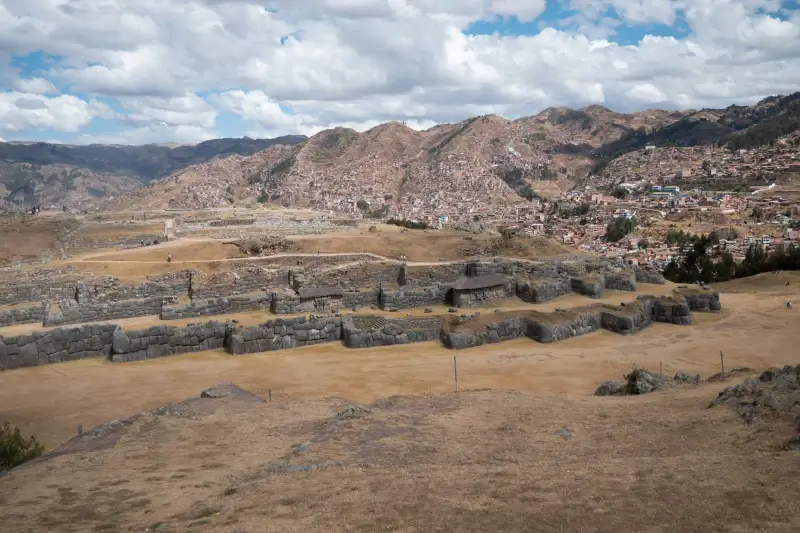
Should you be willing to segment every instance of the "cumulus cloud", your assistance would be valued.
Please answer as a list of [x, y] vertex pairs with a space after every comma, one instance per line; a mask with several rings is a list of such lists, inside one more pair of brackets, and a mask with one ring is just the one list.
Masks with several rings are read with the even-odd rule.
[[82, 127], [87, 125], [95, 118], [103, 118], [112, 114], [111, 110], [104, 104], [95, 100], [86, 101], [71, 95], [62, 95], [55, 97], [50, 97], [29, 93], [13, 92], [0, 93], [0, 129], [10, 132], [24, 132], [32, 130], [46, 129], [70, 132], [76, 132]]
[[[37, 53], [34, 67], [9, 80], [10, 92], [0, 93], [0, 132], [8, 137], [42, 129], [77, 132], [97, 117], [116, 118], [117, 130], [100, 136], [76, 134], [75, 140], [108, 139], [118, 142], [194, 142], [218, 135], [312, 133], [326, 127], [345, 124], [363, 130], [385, 120], [400, 120], [417, 126], [456, 121], [475, 114], [496, 113], [511, 117], [533, 114], [550, 105], [581, 106], [598, 103], [623, 112], [649, 107], [698, 107], [748, 103], [770, 94], [793, 92], [800, 84], [800, 15], [779, 0], [447, 0], [81, 0], [4, 0], [0, 5], [0, 59]], [[536, 24], [542, 31], [533, 35], [471, 35], [468, 30], [474, 22], [501, 23], [511, 17]], [[682, 27], [676, 35], [648, 35], [632, 44], [620, 44], [625, 32], [643, 24]], [[239, 115], [245, 122], [245, 132], [219, 128], [220, 113]], [[546, 7], [562, 8], [560, 19], [542, 18]], [[114, 103], [115, 113], [99, 102], [99, 98]], [[1, 73], [18, 67], [0, 64]], [[55, 87], [68, 87], [63, 95]]]

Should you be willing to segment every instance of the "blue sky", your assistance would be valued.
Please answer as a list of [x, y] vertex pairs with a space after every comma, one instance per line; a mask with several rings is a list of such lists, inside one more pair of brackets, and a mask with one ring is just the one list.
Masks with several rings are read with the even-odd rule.
[[[194, 142], [216, 136], [262, 136], [312, 132], [339, 124], [362, 130], [384, 120], [402, 120], [417, 128], [487, 112], [513, 117], [535, 113], [551, 104], [575, 107], [598, 103], [623, 111], [649, 107], [680, 108], [748, 103], [761, 97], [800, 86], [800, 26], [798, 0], [702, 0], [647, 0], [656, 11], [640, 10], [640, 0], [549, 0], [542, 15], [527, 21], [532, 4], [521, 0], [460, 0], [451, 14], [442, 12], [448, 1], [432, 2], [405, 0], [416, 9], [413, 16], [387, 16], [387, 0], [306, 0], [302, 5], [284, 0], [229, 4], [171, 0], [82, 0], [66, 11], [54, 4], [41, 3], [34, 13], [23, 0], [7, 0], [7, 20], [0, 11], [0, 24], [13, 29], [0, 40], [0, 57], [11, 57], [0, 69], [4, 91], [0, 93], [0, 139], [68, 142]], [[714, 58], [747, 54], [759, 50], [755, 63], [732, 67]], [[458, 41], [451, 32], [455, 27], [478, 41]], [[648, 34], [675, 38], [654, 43], [641, 44]], [[33, 91], [49, 81], [55, 90]], [[604, 39], [614, 46], [592, 46]], [[660, 22], [674, 17], [674, 25]], [[546, 58], [559, 57], [557, 65]]]

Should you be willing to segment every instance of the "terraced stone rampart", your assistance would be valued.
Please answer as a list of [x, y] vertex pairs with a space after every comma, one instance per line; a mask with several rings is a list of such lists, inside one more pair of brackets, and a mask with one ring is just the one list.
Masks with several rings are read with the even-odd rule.
[[161, 308], [161, 320], [170, 320], [204, 316], [219, 315], [270, 309], [274, 293], [262, 293], [246, 295], [235, 295], [227, 297], [204, 299], [192, 299], [191, 303], [179, 304], [166, 304]]
[[388, 289], [384, 288], [380, 291], [379, 302], [380, 309], [402, 309], [417, 308], [435, 305], [440, 305], [444, 303], [450, 286], [442, 283], [429, 286], [422, 286], [402, 287], [398, 289]]
[[342, 339], [345, 346], [352, 348], [362, 348], [378, 346], [396, 345], [437, 340], [443, 322], [441, 317], [412, 317], [390, 320], [380, 316], [349, 316], [342, 319]]
[[159, 315], [162, 311], [164, 298], [159, 296], [141, 299], [114, 301], [105, 301], [85, 303], [79, 303], [75, 300], [62, 300], [56, 308], [47, 310], [44, 317], [43, 325], [48, 326], [67, 324], [89, 323], [105, 320], [120, 319], [152, 315]]
[[0, 310], [0, 327], [5, 327], [18, 324], [35, 323], [41, 323], [44, 319], [46, 310], [43, 304], [31, 305], [33, 306], [15, 308], [13, 309]]
[[113, 329], [111, 346], [112, 362], [116, 363], [136, 361], [198, 351], [221, 348], [225, 345], [228, 327], [223, 323], [213, 321], [205, 324], [192, 325], [183, 327], [161, 325], [147, 328], [129, 331], [124, 331], [119, 328]]
[[297, 347], [337, 341], [342, 339], [342, 319], [338, 317], [316, 317], [312, 315], [299, 317], [270, 320], [256, 327], [237, 327], [230, 332], [229, 340], [225, 350], [234, 355], [288, 349]]

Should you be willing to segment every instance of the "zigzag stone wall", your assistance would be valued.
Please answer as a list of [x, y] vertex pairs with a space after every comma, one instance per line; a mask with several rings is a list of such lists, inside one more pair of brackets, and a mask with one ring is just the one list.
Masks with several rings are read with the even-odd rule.
[[382, 309], [403, 309], [423, 307], [443, 304], [448, 291], [450, 287], [448, 285], [437, 284], [429, 286], [405, 287], [396, 290], [388, 289], [382, 289], [380, 293], [379, 304]]
[[43, 325], [48, 326], [66, 324], [86, 323], [114, 319], [120, 319], [151, 315], [157, 315], [161, 313], [164, 298], [160, 296], [142, 299], [102, 302], [80, 304], [74, 300], [63, 300], [60, 304], [58, 310], [48, 310], [44, 317]]
[[205, 324], [182, 327], [161, 325], [132, 331], [124, 331], [118, 328], [113, 331], [111, 348], [112, 354], [112, 362], [116, 363], [143, 360], [177, 354], [220, 348], [224, 347], [227, 331], [227, 324], [212, 321]]
[[717, 312], [721, 310], [721, 305], [718, 292], [712, 290], [707, 288], [683, 287], [679, 287], [673, 292], [685, 298], [690, 310], [701, 312]]
[[404, 344], [436, 340], [439, 336], [442, 323], [441, 317], [416, 317], [388, 320], [383, 317], [372, 316], [343, 317], [342, 324], [342, 337], [344, 345], [351, 348], [362, 348], [380, 346]]
[[278, 315], [341, 310], [344, 306], [344, 298], [336, 296], [329, 296], [310, 298], [301, 298], [298, 296], [282, 293], [274, 293], [271, 305], [271, 312]]
[[645, 267], [635, 266], [634, 269], [636, 281], [641, 283], [656, 284], [665, 284], [666, 281], [661, 272], [655, 269]]
[[34, 306], [3, 310], [0, 310], [0, 328], [17, 324], [36, 323], [41, 323], [44, 319], [46, 311], [44, 305], [40, 304]]
[[58, 328], [47, 331], [0, 339], [0, 369], [7, 370], [16, 368], [49, 364], [94, 357], [106, 357], [111, 354], [112, 336], [117, 326], [112, 324], [94, 324], [71, 328]]
[[604, 274], [605, 284], [605, 288], [610, 290], [629, 291], [636, 291], [637, 289], [635, 272], [631, 271], [620, 271], [618, 272], [608, 272]]
[[456, 331], [449, 331], [443, 328], [440, 333], [440, 340], [445, 347], [452, 349], [462, 349], [479, 346], [486, 344], [502, 342], [525, 336], [528, 328], [527, 320], [520, 316], [497, 321], [486, 326], [484, 330], [480, 330], [460, 329]]
[[550, 279], [536, 279], [517, 282], [517, 296], [525, 302], [534, 303], [542, 303], [572, 292], [572, 286], [569, 278], [554, 278]]
[[261, 310], [268, 310], [271, 306], [273, 298], [273, 293], [261, 293], [248, 295], [235, 295], [227, 297], [206, 299], [192, 299], [191, 303], [181, 304], [164, 305], [161, 311], [161, 320], [169, 320], [203, 316], [227, 314]]
[[604, 292], [605, 284], [604, 276], [601, 274], [593, 274], [580, 277], [571, 277], [570, 282], [571, 290], [576, 293], [592, 298], [598, 299], [602, 297]]
[[303, 346], [337, 341], [342, 339], [342, 319], [338, 317], [317, 317], [312, 316], [270, 320], [258, 327], [236, 328], [230, 332], [229, 340], [226, 346], [226, 350], [233, 355], [288, 349]]

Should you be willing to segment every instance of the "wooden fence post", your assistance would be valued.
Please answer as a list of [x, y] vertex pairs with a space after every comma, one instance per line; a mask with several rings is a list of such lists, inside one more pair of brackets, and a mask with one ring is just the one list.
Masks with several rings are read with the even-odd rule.
[[725, 373], [724, 356], [722, 351], [720, 351], [721, 370], [722, 374], [726, 374]]
[[458, 379], [457, 364], [456, 357], [454, 354], [453, 358], [454, 368], [455, 388], [456, 392], [460, 391], [459, 390]]

